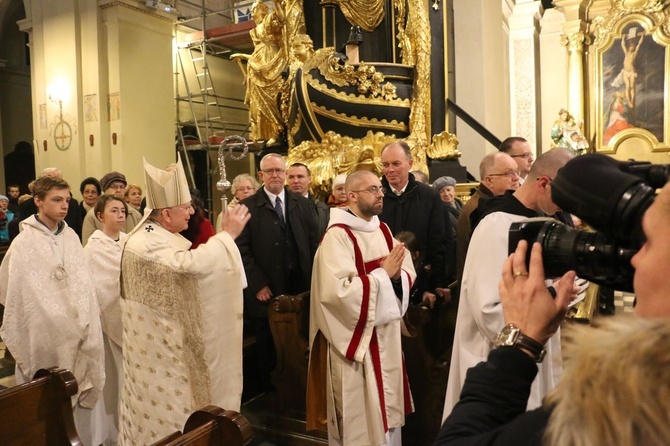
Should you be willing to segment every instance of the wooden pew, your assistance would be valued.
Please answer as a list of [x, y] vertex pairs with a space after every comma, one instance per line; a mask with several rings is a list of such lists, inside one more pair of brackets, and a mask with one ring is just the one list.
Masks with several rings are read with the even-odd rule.
[[304, 446], [321, 446], [327, 444], [327, 435], [322, 432], [307, 432], [305, 423], [306, 387], [309, 352], [309, 291], [293, 296], [281, 295], [272, 299], [268, 312], [269, 322], [275, 345], [277, 358], [276, 366], [271, 375], [272, 384], [276, 391], [266, 393], [246, 402], [241, 410], [251, 423], [258, 441], [267, 441], [277, 445]]
[[76, 380], [71, 371], [54, 368], [40, 369], [35, 375], [32, 381], [0, 391], [0, 418], [2, 425], [0, 432], [0, 442], [3, 446], [34, 445], [58, 446], [67, 445], [82, 445], [74, 424], [71, 397], [77, 393], [78, 387]]
[[272, 383], [277, 391], [281, 412], [288, 412], [304, 418], [306, 409], [306, 387], [309, 356], [309, 291], [294, 296], [282, 295], [272, 300], [269, 310], [269, 322], [275, 345], [277, 356], [276, 366], [271, 375]]
[[253, 435], [251, 426], [245, 417], [234, 411], [225, 410], [216, 406], [210, 405], [191, 414], [186, 422], [183, 433], [176, 432], [166, 437], [152, 446], [242, 446], [250, 443]]

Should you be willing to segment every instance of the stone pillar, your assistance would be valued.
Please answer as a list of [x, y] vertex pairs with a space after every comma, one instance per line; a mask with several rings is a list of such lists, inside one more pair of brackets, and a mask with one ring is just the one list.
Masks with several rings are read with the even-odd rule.
[[[540, 59], [541, 81], [541, 136], [538, 147], [542, 147], [545, 151], [552, 146], [551, 129], [560, 109], [568, 107], [568, 66], [565, 48], [562, 44], [563, 26], [565, 19], [563, 13], [554, 8], [546, 10], [541, 20], [540, 43], [541, 54], [545, 56]], [[578, 119], [582, 119], [581, 115]]]
[[109, 129], [102, 134], [110, 144], [110, 170], [124, 169], [129, 181], [143, 183], [143, 155], [153, 165], [163, 167], [175, 161], [175, 110], [172, 57], [172, 18], [147, 8], [135, 1], [125, 0], [107, 0], [99, 2], [102, 23], [100, 53], [105, 56], [100, 66], [101, 78], [105, 79], [108, 97], [101, 98], [108, 111]]
[[539, 22], [543, 9], [540, 1], [524, 0], [503, 0], [503, 11], [504, 21], [508, 34], [508, 55], [509, 59], [510, 95], [511, 135], [521, 136], [527, 139], [532, 147], [536, 147], [540, 138], [540, 109], [538, 100], [540, 91], [538, 82], [539, 74]]
[[[450, 97], [464, 110], [495, 135], [502, 138], [509, 133], [509, 110], [508, 84], [504, 40], [504, 32], [501, 22], [502, 11], [500, 4], [489, 0], [453, 0], [454, 37], [454, 62], [453, 66], [455, 91]], [[470, 173], [478, 178], [478, 167], [481, 160], [486, 154], [496, 149], [460, 119], [455, 119], [456, 126], [448, 131], [457, 134], [462, 154], [459, 162], [468, 168]]]
[[565, 16], [565, 22], [563, 26], [564, 32], [562, 39], [562, 44], [566, 46], [567, 50], [568, 70], [568, 98], [567, 107], [569, 112], [578, 120], [583, 120], [587, 122], [586, 110], [584, 100], [585, 90], [584, 53], [584, 45], [589, 43], [586, 31], [586, 23], [581, 19], [580, 12], [580, 4], [584, 2], [581, 0], [554, 0], [555, 6], [561, 10]]
[[[88, 176], [100, 177], [114, 169], [125, 173], [129, 182], [143, 184], [142, 156], [146, 156], [154, 165], [163, 166], [175, 161], [175, 115], [172, 61], [172, 18], [147, 7], [142, 0], [34, 0], [26, 5], [27, 18], [19, 23], [22, 30], [30, 35], [31, 75], [36, 171], [48, 166], [59, 166], [77, 196], [78, 182]], [[111, 115], [108, 111], [110, 94], [120, 104]]]

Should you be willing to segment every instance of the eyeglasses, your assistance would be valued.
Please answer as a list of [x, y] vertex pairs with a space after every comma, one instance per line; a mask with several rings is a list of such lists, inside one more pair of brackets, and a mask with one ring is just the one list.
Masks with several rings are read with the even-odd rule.
[[515, 171], [510, 171], [503, 173], [495, 173], [487, 175], [488, 176], [498, 176], [502, 177], [513, 178], [519, 176], [519, 171], [517, 170], [513, 170]]
[[371, 186], [366, 189], [360, 190], [355, 190], [350, 192], [358, 193], [361, 192], [366, 192], [372, 195], [376, 195], [380, 192], [383, 194], [387, 193], [386, 192], [386, 188], [379, 186]]
[[174, 209], [178, 209], [190, 212], [191, 209], [194, 209], [192, 204], [190, 203], [187, 205], [183, 205], [166, 208], [171, 210]]
[[242, 187], [238, 187], [234, 190], [239, 191], [254, 191], [254, 188], [251, 186], [240, 186]]
[[533, 158], [533, 154], [530, 152], [526, 152], [526, 153], [514, 155], [509, 155], [513, 158], [521, 158], [528, 159]]
[[271, 176], [276, 175], [282, 175], [287, 171], [284, 169], [267, 169], [261, 171], [266, 174]]

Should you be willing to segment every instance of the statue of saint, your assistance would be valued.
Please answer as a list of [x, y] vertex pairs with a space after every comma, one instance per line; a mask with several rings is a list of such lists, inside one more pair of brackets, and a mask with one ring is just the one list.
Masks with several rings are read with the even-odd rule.
[[552, 147], [560, 147], [572, 150], [575, 155], [582, 155], [590, 145], [582, 133], [581, 129], [582, 121], [576, 122], [574, 118], [566, 109], [562, 108], [559, 112], [559, 117], [553, 124], [551, 132], [551, 137], [553, 142]]
[[245, 98], [245, 102], [249, 107], [251, 139], [255, 141], [266, 141], [267, 146], [276, 143], [283, 128], [278, 101], [278, 97], [285, 81], [282, 76], [282, 71], [286, 68], [288, 60], [287, 48], [283, 39], [284, 11], [279, 0], [273, 0], [276, 9], [270, 13], [268, 7], [260, 0], [256, 0], [252, 6], [251, 13], [256, 26], [250, 33], [255, 48], [251, 55], [239, 54], [232, 54], [231, 59], [239, 61], [244, 59], [248, 61], [245, 72], [247, 89]]

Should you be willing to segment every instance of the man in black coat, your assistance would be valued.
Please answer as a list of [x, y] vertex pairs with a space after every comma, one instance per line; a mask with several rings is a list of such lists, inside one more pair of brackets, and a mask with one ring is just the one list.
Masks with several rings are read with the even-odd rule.
[[404, 141], [397, 141], [387, 145], [382, 151], [381, 156], [384, 177], [381, 184], [386, 189], [383, 210], [379, 216], [380, 220], [387, 224], [394, 235], [402, 231], [410, 231], [417, 237], [423, 264], [430, 265], [431, 275], [429, 288], [441, 296], [445, 296], [447, 284], [446, 271], [447, 233], [445, 229], [444, 209], [438, 193], [429, 186], [418, 182], [410, 172], [413, 163], [409, 147]]
[[330, 215], [330, 208], [323, 202], [318, 200], [308, 192], [311, 182], [311, 173], [308, 167], [302, 163], [294, 163], [287, 169], [287, 185], [290, 190], [295, 193], [303, 196], [309, 199], [314, 209], [317, 216], [318, 230], [318, 238], [321, 239], [328, 226]]
[[268, 307], [271, 297], [283, 294], [296, 294], [310, 289], [312, 264], [318, 243], [316, 214], [309, 200], [285, 188], [286, 166], [284, 159], [278, 154], [271, 153], [262, 158], [260, 165], [259, 178], [265, 185], [255, 193], [241, 202], [248, 207], [251, 218], [241, 235], [236, 240], [244, 265], [248, 285], [244, 292], [245, 304], [245, 316], [256, 337], [257, 354], [258, 362], [257, 366], [262, 386], [270, 388], [270, 372], [274, 367], [275, 359], [274, 348], [268, 320]]

